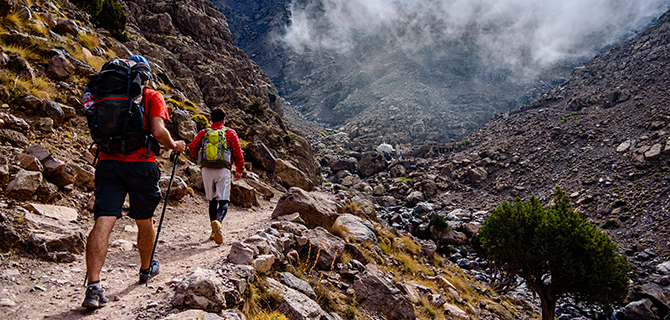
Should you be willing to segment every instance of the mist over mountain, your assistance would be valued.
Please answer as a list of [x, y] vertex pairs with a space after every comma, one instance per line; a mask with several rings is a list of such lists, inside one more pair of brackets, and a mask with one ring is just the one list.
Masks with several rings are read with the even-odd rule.
[[553, 86], [566, 80], [573, 68], [585, 62], [607, 47], [638, 34], [670, 7], [668, 1], [653, 0], [632, 2], [607, 0], [540, 2], [527, 0], [431, 1], [409, 1], [273, 0], [251, 1], [215, 0], [228, 19], [235, 41], [270, 76], [282, 95], [310, 119], [345, 129], [358, 143], [421, 143], [460, 138], [491, 119], [496, 113], [507, 111], [537, 98]]

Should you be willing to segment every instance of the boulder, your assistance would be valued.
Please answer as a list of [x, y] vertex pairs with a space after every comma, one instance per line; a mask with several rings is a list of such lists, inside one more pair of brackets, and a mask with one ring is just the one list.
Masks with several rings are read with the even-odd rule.
[[399, 164], [392, 166], [389, 171], [392, 177], [400, 177], [405, 175], [406, 173], [406, 169], [403, 165]]
[[421, 251], [422, 253], [427, 259], [430, 263], [433, 263], [435, 257], [436, 249], [437, 251], [437, 246], [434, 241], [430, 240], [425, 241], [421, 242]]
[[72, 262], [76, 260], [73, 254], [80, 254], [84, 252], [85, 242], [85, 231], [77, 225], [65, 220], [58, 220], [45, 216], [34, 214], [29, 212], [25, 214], [24, 218], [31, 245], [28, 251], [45, 259], [60, 262]]
[[[187, 184], [179, 176], [175, 175], [170, 190], [170, 199], [175, 200], [179, 200], [188, 194]], [[159, 182], [159, 187], [161, 191], [161, 195], [164, 199], [167, 192], [168, 186], [170, 182], [171, 175], [165, 174], [160, 177]]]
[[24, 207], [28, 210], [34, 213], [57, 220], [62, 221], [68, 222], [72, 221], [76, 221], [78, 214], [77, 210], [69, 207], [60, 206], [29, 203]]
[[287, 161], [281, 159], [277, 159], [275, 171], [275, 175], [279, 177], [286, 186], [290, 188], [295, 187], [301, 188], [306, 191], [310, 191], [314, 188], [313, 182], [309, 178], [306, 173], [297, 168]]
[[[24, 134], [30, 132], [31, 126], [23, 119], [15, 116], [11, 114], [4, 113], [0, 113], [0, 118], [4, 123], [4, 128], [12, 129], [24, 133]], [[2, 95], [0, 95], [0, 102], [2, 99]]]
[[316, 228], [309, 230], [306, 235], [309, 240], [310, 249], [313, 254], [319, 252], [316, 267], [321, 270], [326, 270], [330, 271], [339, 260], [345, 248], [345, 241], [342, 239], [332, 234], [323, 228], [317, 226]]
[[62, 35], [66, 34], [70, 34], [75, 37], [78, 36], [79, 31], [77, 25], [73, 20], [65, 19], [60, 19], [56, 21], [56, 25], [53, 30], [55, 32]]
[[8, 181], [10, 177], [9, 167], [7, 158], [1, 155], [0, 156], [0, 183], [4, 183]]
[[449, 303], [444, 303], [443, 306], [445, 310], [444, 314], [450, 319], [457, 320], [470, 320], [470, 318], [465, 311], [464, 311], [457, 306]]
[[63, 81], [69, 78], [75, 71], [75, 67], [68, 59], [65, 55], [57, 54], [51, 57], [49, 65], [46, 70], [46, 74], [52, 78], [57, 81]]
[[387, 163], [384, 155], [378, 152], [374, 151], [370, 151], [365, 153], [359, 162], [358, 167], [358, 171], [362, 177], [368, 177], [373, 175], [386, 169]]
[[454, 245], [463, 245], [467, 244], [468, 240], [467, 236], [463, 233], [452, 229], [450, 232], [445, 235], [440, 239], [436, 239], [440, 243], [442, 243]]
[[649, 150], [644, 153], [644, 155], [645, 159], [651, 161], [655, 161], [659, 159], [662, 151], [663, 146], [660, 144], [654, 144]]
[[261, 166], [265, 170], [269, 172], [274, 172], [276, 169], [277, 161], [270, 151], [263, 142], [259, 141], [254, 141], [248, 145], [248, 152], [253, 160]]
[[95, 178], [95, 168], [87, 164], [80, 164], [70, 163], [70, 167], [74, 169], [76, 177], [75, 184], [77, 186], [84, 186], [89, 190], [93, 190], [95, 186], [94, 180]]
[[74, 183], [76, 180], [76, 173], [74, 169], [70, 166], [63, 162], [52, 157], [50, 157], [44, 162], [45, 174], [45, 178], [49, 181], [61, 188]]
[[44, 99], [40, 107], [40, 113], [44, 116], [53, 119], [55, 125], [58, 127], [62, 124], [65, 118], [65, 114], [59, 103], [52, 101], [48, 99]]
[[380, 184], [380, 185], [375, 186], [373, 189], [373, 195], [376, 196], [383, 196], [386, 191], [384, 186]]
[[369, 220], [365, 220], [357, 216], [350, 214], [341, 214], [336, 220], [332, 228], [334, 230], [338, 229], [345, 232], [345, 239], [353, 239], [357, 242], [371, 241], [373, 243], [377, 243], [377, 239], [374, 227]]
[[35, 71], [27, 60], [19, 55], [14, 56], [10, 56], [9, 62], [8, 62], [7, 66], [11, 69], [22, 75], [32, 82], [35, 80]]
[[44, 164], [48, 159], [52, 157], [52, 154], [44, 146], [37, 144], [33, 145], [31, 145], [26, 148], [24, 153], [35, 157], [41, 162]]
[[230, 252], [228, 256], [228, 261], [234, 264], [250, 265], [253, 261], [254, 254], [254, 250], [250, 246], [245, 244], [241, 242], [234, 242], [231, 246]]
[[54, 184], [48, 181], [43, 179], [42, 182], [35, 193], [40, 201], [44, 203], [48, 203], [55, 199], [59, 192], [59, 188]]
[[348, 158], [350, 159], [339, 159], [334, 161], [329, 164], [329, 166], [333, 172], [337, 172], [339, 171], [346, 170], [352, 173], [354, 173], [358, 171], [358, 165], [356, 160], [354, 159]]
[[258, 203], [256, 196], [255, 189], [244, 180], [240, 179], [241, 180], [232, 181], [231, 185], [230, 196], [230, 200], [232, 204], [241, 207], [249, 208], [253, 205]]
[[9, 129], [0, 129], [0, 142], [8, 142], [11, 146], [22, 148], [26, 147], [29, 143], [29, 141], [25, 135], [21, 132]]
[[423, 192], [423, 194], [427, 197], [431, 197], [438, 193], [437, 192], [438, 190], [437, 185], [434, 181], [434, 179], [425, 179], [421, 181], [421, 188]]
[[408, 296], [404, 294], [382, 275], [367, 271], [356, 276], [353, 285], [356, 292], [356, 297], [358, 301], [363, 308], [372, 312], [378, 312], [383, 314], [389, 319], [396, 319], [401, 320], [416, 319], [414, 311], [413, 305]]
[[480, 183], [486, 180], [488, 173], [483, 167], [476, 167], [468, 170], [467, 173], [469, 180], [473, 183]]
[[406, 201], [405, 205], [409, 207], [412, 207], [424, 200], [424, 196], [422, 192], [418, 191], [413, 191], [406, 197]]
[[369, 219], [373, 221], [377, 220], [376, 212], [374, 202], [374, 198], [367, 196], [367, 198], [364, 194], [360, 194], [351, 198], [351, 203], [355, 204], [357, 208], [357, 212], [354, 214], [363, 214]]
[[316, 295], [312, 287], [305, 281], [299, 278], [288, 272], [283, 272], [279, 274], [279, 280], [285, 285], [292, 289], [297, 290], [301, 292], [311, 298], [316, 298]]
[[339, 214], [345, 213], [345, 208], [340, 202], [336, 202], [330, 199], [328, 194], [317, 192], [313, 192], [309, 193], [299, 188], [290, 188], [279, 200], [272, 214], [273, 219], [284, 215], [288, 215], [293, 213], [298, 212], [308, 228], [312, 228], [320, 226], [329, 230], [337, 218]]
[[40, 186], [43, 178], [42, 173], [35, 171], [28, 171], [21, 169], [16, 175], [14, 179], [8, 184], [5, 190], [6, 194], [10, 197], [22, 201], [28, 200], [37, 190]]
[[185, 166], [177, 169], [179, 176], [186, 180], [187, 186], [195, 189], [204, 190], [204, 183], [203, 183], [201, 170], [198, 166], [194, 165], [188, 165], [190, 166]]
[[195, 121], [191, 120], [192, 114], [188, 111], [180, 109], [175, 109], [173, 117], [174, 124], [176, 131], [177, 136], [188, 141], [192, 141], [196, 136], [198, 132], [197, 127]]
[[660, 264], [656, 266], [656, 271], [661, 274], [664, 275], [670, 275], [670, 261], [666, 261], [666, 262]]
[[53, 125], [54, 127], [54, 123], [53, 119], [47, 117], [43, 117], [36, 121], [34, 125], [35, 129], [44, 133], [52, 133], [54, 130]]
[[215, 271], [206, 269], [197, 268], [196, 270], [187, 275], [177, 287], [171, 303], [174, 307], [183, 308], [201, 309], [210, 312], [219, 312], [224, 309], [232, 308], [243, 302], [239, 293], [229, 279], [220, 277]]
[[279, 293], [280, 300], [277, 307], [279, 310], [283, 310], [288, 319], [295, 320], [304, 320], [323, 319], [327, 318], [327, 314], [321, 308], [317, 303], [304, 294], [298, 291], [288, 287], [282, 284], [276, 280], [268, 277], [267, 280], [271, 290]]
[[19, 100], [18, 103], [22, 106], [30, 110], [38, 110], [42, 104], [42, 100], [37, 97], [33, 95], [27, 95]]
[[647, 283], [643, 285], [634, 287], [629, 293], [628, 301], [637, 301], [637, 304], [634, 303], [629, 310], [628, 306], [624, 309], [626, 312], [626, 316], [629, 316], [629, 312], [636, 314], [637, 318], [631, 316], [631, 319], [652, 319], [644, 317], [649, 314], [646, 312], [650, 310], [658, 313], [659, 319], [663, 319], [670, 314], [668, 311], [670, 310], [670, 289], [661, 286], [655, 283]]
[[272, 267], [274, 264], [276, 260], [275, 255], [269, 254], [265, 254], [267, 255], [260, 255], [256, 258], [253, 260], [252, 265], [257, 272], [261, 274], [265, 274], [271, 271]]
[[623, 310], [626, 319], [633, 320], [661, 320], [657, 310], [653, 306], [653, 302], [649, 299], [643, 299], [643, 300], [632, 302], [625, 306]]

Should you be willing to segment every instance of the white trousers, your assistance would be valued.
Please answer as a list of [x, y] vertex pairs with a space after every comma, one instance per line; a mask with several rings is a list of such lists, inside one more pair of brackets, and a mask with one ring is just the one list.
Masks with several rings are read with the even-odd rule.
[[216, 198], [216, 200], [230, 200], [231, 178], [231, 171], [226, 168], [203, 168], [201, 169], [205, 192], [207, 200], [212, 200]]

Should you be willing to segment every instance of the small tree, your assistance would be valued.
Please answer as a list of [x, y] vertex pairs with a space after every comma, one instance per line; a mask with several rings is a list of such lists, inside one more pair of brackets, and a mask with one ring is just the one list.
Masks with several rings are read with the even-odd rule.
[[527, 283], [540, 297], [543, 320], [554, 320], [556, 303], [561, 297], [569, 296], [579, 303], [583, 303], [609, 310], [613, 304], [620, 304], [627, 296], [629, 279], [628, 274], [630, 267], [624, 256], [616, 252], [617, 246], [608, 236], [583, 219], [572, 209], [569, 197], [557, 186], [554, 198], [554, 207], [544, 209], [536, 197], [531, 196], [529, 203], [522, 201], [518, 198], [512, 203], [505, 202], [495, 209], [472, 240], [472, 246], [479, 253], [491, 259], [494, 266], [524, 279]]

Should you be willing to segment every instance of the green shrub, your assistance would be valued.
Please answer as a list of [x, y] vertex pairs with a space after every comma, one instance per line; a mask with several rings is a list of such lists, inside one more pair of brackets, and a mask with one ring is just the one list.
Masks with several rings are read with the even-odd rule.
[[77, 6], [90, 14], [95, 17], [95, 16], [99, 14], [103, 8], [103, 0], [73, 0], [72, 2], [77, 5]]
[[192, 101], [186, 100], [183, 105], [183, 109], [191, 112], [196, 113], [198, 109], [198, 106], [194, 103]]
[[113, 37], [122, 42], [126, 42], [128, 38], [125, 28], [127, 19], [122, 7], [116, 0], [104, 0], [101, 11], [94, 17], [95, 22], [97, 26], [107, 29]]
[[284, 143], [288, 143], [286, 144], [290, 143], [291, 139], [291, 135], [288, 133], [284, 135], [283, 139]]
[[270, 103], [274, 103], [276, 101], [277, 97], [277, 95], [273, 92], [269, 92], [268, 95], [270, 102]]
[[345, 317], [348, 319], [353, 319], [356, 317], [357, 313], [357, 312], [356, 308], [352, 306], [348, 306], [344, 313]]
[[264, 115], [265, 109], [261, 106], [260, 102], [256, 101], [254, 103], [250, 104], [246, 110], [245, 111], [246, 113], [255, 115], [256, 116], [260, 116]]
[[620, 225], [619, 224], [616, 220], [610, 220], [612, 219], [608, 220], [602, 225], [603, 230], [604, 229], [615, 228], [619, 228]]

